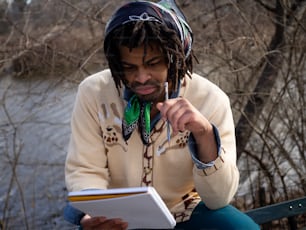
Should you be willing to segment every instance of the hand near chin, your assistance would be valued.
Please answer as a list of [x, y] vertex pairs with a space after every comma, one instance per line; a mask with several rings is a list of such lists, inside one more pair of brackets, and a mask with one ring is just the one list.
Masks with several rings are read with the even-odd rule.
[[81, 225], [84, 230], [123, 230], [127, 229], [128, 225], [128, 223], [123, 221], [122, 219], [118, 218], [111, 219], [107, 219], [107, 218], [102, 216], [100, 217], [90, 217], [89, 215], [85, 215], [82, 219], [81, 221]]
[[170, 122], [174, 135], [179, 132], [184, 132], [182, 131], [188, 130], [194, 134], [192, 135], [202, 135], [207, 130], [212, 127], [210, 123], [189, 101], [184, 98], [178, 97], [179, 98], [170, 99], [164, 102], [157, 103], [156, 107], [160, 112], [164, 120], [168, 120]]

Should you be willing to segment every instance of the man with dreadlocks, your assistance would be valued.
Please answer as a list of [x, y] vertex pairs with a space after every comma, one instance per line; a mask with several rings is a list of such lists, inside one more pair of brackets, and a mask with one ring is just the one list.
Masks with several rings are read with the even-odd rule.
[[[236, 209], [229, 204], [237, 190], [239, 182], [239, 174], [236, 164], [236, 154], [233, 118], [228, 97], [215, 85], [192, 71], [192, 32], [183, 15], [172, 0], [164, 0], [158, 3], [144, 1], [130, 2], [119, 8], [113, 15], [106, 26], [104, 45], [104, 50], [110, 69], [99, 72], [87, 78], [80, 84], [71, 120], [72, 131], [66, 163], [65, 172], [68, 191], [77, 191], [89, 189], [99, 189], [146, 186], [152, 186], [156, 189], [176, 220], [176, 229], [259, 229], [257, 225], [247, 216]], [[84, 229], [126, 229], [129, 224], [120, 219], [107, 219], [103, 217], [92, 217], [75, 209], [68, 205], [65, 210], [65, 218], [71, 222], [79, 225]], [[167, 91], [164, 85], [167, 81], [169, 88], [169, 99], [165, 100]]]

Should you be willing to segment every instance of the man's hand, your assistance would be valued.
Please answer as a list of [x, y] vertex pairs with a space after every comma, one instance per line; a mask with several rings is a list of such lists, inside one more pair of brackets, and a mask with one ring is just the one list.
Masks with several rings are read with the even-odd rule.
[[193, 135], [196, 141], [198, 150], [198, 154], [199, 160], [205, 163], [211, 162], [217, 158], [217, 146], [212, 126], [205, 116], [199, 112], [189, 101], [183, 98], [179, 97], [178, 98], [170, 99], [164, 102], [157, 103], [156, 107], [160, 112], [163, 119], [169, 121], [172, 127], [173, 133], [175, 135], [181, 131], [189, 130]]
[[123, 230], [127, 229], [128, 225], [128, 223], [120, 219], [121, 218], [108, 219], [105, 217], [90, 217], [89, 215], [85, 215], [80, 222], [83, 229], [86, 230]]
[[164, 120], [168, 120], [171, 124], [174, 134], [176, 134], [180, 131], [182, 132], [186, 130], [190, 131], [195, 135], [202, 135], [212, 126], [205, 117], [187, 100], [183, 98], [179, 97], [180, 98], [171, 99], [166, 101], [162, 103], [157, 103], [157, 109], [160, 110], [162, 116]]

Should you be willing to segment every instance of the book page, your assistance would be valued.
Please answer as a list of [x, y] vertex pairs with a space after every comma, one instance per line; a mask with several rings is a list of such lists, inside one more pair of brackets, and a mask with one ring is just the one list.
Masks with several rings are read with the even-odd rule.
[[[108, 218], [120, 218], [129, 223], [129, 229], [142, 228], [169, 229], [173, 228], [176, 223], [174, 218], [154, 188], [150, 187], [144, 187], [140, 189], [136, 188], [121, 189], [99, 190], [85, 191], [69, 193], [70, 198], [71, 197], [84, 194], [84, 196], [100, 196], [102, 195], [102, 199], [91, 199], [75, 201], [71, 201], [71, 205], [80, 210], [92, 216], [104, 216]], [[105, 198], [103, 196], [113, 195], [115, 197]], [[119, 191], [123, 194], [118, 193]]]

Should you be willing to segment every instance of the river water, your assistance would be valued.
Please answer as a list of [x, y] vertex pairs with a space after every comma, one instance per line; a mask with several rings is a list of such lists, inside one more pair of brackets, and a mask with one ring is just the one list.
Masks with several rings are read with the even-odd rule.
[[35, 80], [31, 81], [27, 80], [15, 80], [9, 77], [2, 77], [0, 81], [0, 181], [0, 212], [1, 224], [5, 226], [5, 229], [74, 229], [62, 217], [62, 212], [65, 205], [66, 195], [64, 180], [64, 163], [66, 154], [66, 150], [70, 131], [69, 122], [76, 91], [76, 84], [70, 83], [64, 80]]

